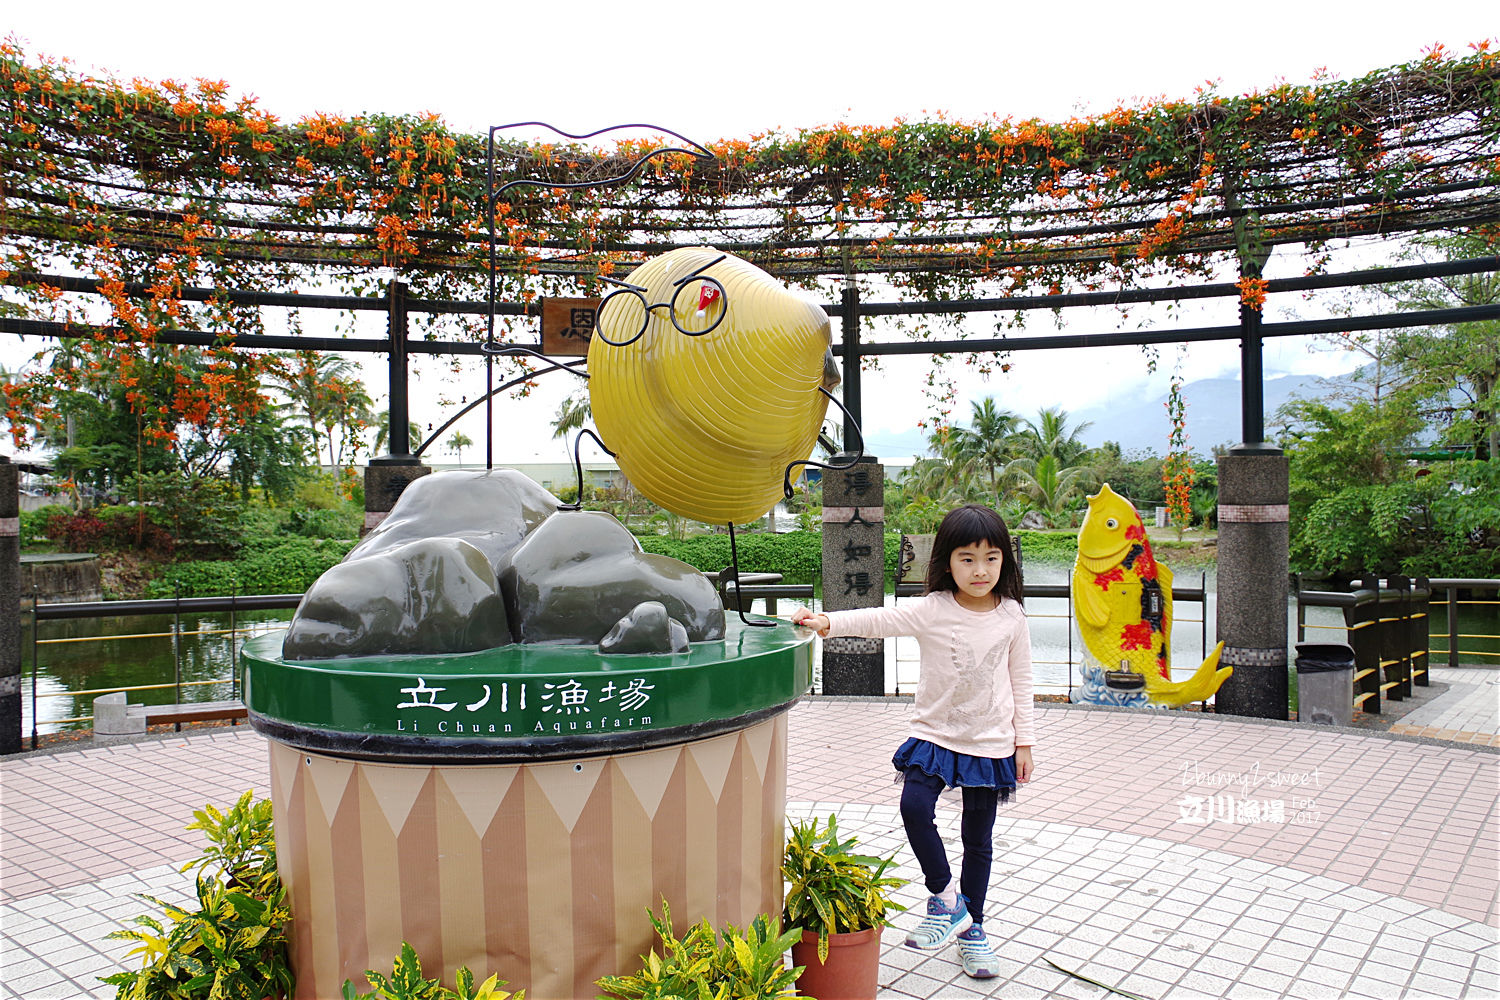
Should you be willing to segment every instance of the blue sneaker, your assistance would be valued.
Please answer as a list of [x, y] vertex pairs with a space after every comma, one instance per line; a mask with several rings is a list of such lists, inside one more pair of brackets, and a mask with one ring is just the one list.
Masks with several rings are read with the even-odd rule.
[[931, 895], [927, 903], [927, 916], [917, 927], [908, 933], [905, 944], [910, 948], [926, 951], [938, 950], [971, 926], [972, 918], [968, 911], [966, 897], [959, 893], [953, 910], [945, 907], [939, 895]]
[[976, 924], [957, 936], [957, 945], [965, 973], [975, 979], [995, 978], [998, 974], [998, 958], [981, 927]]

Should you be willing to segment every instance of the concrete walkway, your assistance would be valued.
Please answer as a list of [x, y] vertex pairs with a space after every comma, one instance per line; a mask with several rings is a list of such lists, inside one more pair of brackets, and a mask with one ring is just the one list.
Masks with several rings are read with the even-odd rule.
[[[900, 946], [913, 915], [901, 914], [885, 936], [881, 997], [1109, 998], [1106, 991], [1057, 971], [1050, 963], [1153, 1000], [1210, 997], [1486, 998], [1500, 996], [1500, 752], [1471, 743], [1199, 714], [1039, 706], [1038, 778], [999, 817], [986, 928], [1000, 946], [1002, 977], [969, 981], [952, 949], [929, 956]], [[176, 867], [199, 852], [201, 842], [182, 828], [205, 802], [228, 806], [248, 787], [267, 793], [267, 753], [263, 738], [243, 728], [8, 759], [0, 765], [0, 997], [112, 997], [94, 977], [118, 969], [128, 945], [104, 937], [143, 907], [130, 892], [183, 900], [192, 886]], [[905, 903], [919, 909], [925, 893], [902, 831], [888, 757], [904, 735], [910, 702], [903, 699], [808, 699], [790, 713], [788, 800], [792, 819], [836, 812], [869, 850], [898, 855]], [[1439, 713], [1489, 693], [1461, 689], [1459, 679], [1425, 707]], [[957, 850], [957, 803], [939, 803], [939, 823]], [[1463, 724], [1496, 724], [1479, 712]]]
[[[1500, 667], [1432, 667], [1428, 680], [1449, 687], [1444, 694], [1399, 716], [1389, 731], [1396, 733], [1500, 747]], [[1388, 708], [1393, 714], [1401, 711], [1400, 703], [1389, 703]]]

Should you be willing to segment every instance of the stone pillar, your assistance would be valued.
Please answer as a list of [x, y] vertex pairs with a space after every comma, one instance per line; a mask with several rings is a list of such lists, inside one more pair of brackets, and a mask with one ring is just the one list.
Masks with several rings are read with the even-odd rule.
[[0, 755], [22, 751], [21, 692], [19, 513], [19, 471], [6, 456], [0, 456]]
[[[823, 528], [822, 533], [823, 607], [831, 611], [882, 606], [884, 599], [884, 553], [883, 466], [868, 455], [851, 468], [823, 470]], [[822, 656], [822, 693], [832, 695], [880, 695], [884, 693], [884, 640], [846, 637], [824, 640]], [[846, 461], [847, 455], [840, 455], [835, 461]]]
[[1220, 665], [1234, 667], [1234, 673], [1217, 692], [1215, 702], [1218, 713], [1285, 720], [1288, 715], [1288, 546], [1289, 460], [1276, 449], [1261, 445], [1240, 446], [1218, 459], [1218, 561], [1217, 638], [1225, 643]]
[[382, 523], [408, 485], [416, 479], [431, 473], [432, 469], [424, 465], [417, 459], [406, 456], [389, 455], [371, 460], [364, 473], [365, 516], [361, 537]]

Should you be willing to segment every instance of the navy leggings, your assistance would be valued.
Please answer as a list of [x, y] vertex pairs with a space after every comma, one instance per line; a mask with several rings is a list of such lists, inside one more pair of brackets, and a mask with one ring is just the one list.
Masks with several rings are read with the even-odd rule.
[[[951, 870], [944, 846], [935, 826], [935, 802], [945, 787], [944, 779], [928, 775], [915, 767], [906, 772], [901, 799], [901, 812], [909, 842], [922, 870], [929, 893], [937, 894], [946, 888], [951, 878]], [[963, 855], [959, 890], [967, 899], [968, 910], [975, 924], [981, 924], [993, 856], [993, 828], [997, 810], [998, 792], [995, 788], [964, 787], [961, 832]]]

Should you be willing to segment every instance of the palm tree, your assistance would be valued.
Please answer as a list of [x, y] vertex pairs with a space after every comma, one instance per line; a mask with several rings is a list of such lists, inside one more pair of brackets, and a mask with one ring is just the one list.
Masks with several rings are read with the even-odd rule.
[[[385, 451], [389, 438], [390, 421], [388, 413], [378, 429], [374, 443], [374, 452], [378, 454]], [[423, 440], [421, 427], [416, 421], [408, 421], [408, 439], [411, 447], [415, 447]]]
[[451, 437], [447, 440], [446, 444], [450, 451], [457, 455], [459, 465], [462, 466], [462, 449], [469, 446], [472, 446], [473, 442], [469, 437], [460, 431], [455, 431]]
[[928, 435], [928, 446], [931, 456], [919, 458], [903, 476], [903, 482], [911, 493], [924, 495], [935, 498], [965, 491], [972, 485], [972, 464], [963, 457], [957, 429], [949, 427], [939, 427]]
[[[307, 424], [311, 433], [314, 455], [321, 454], [320, 429], [325, 436], [330, 465], [338, 466], [346, 448], [359, 429], [368, 422], [371, 401], [359, 377], [359, 368], [354, 362], [336, 355], [307, 351], [297, 351], [278, 355], [288, 363], [273, 375], [275, 385], [288, 399], [293, 412]], [[342, 429], [344, 439], [335, 451], [334, 429]]]
[[1066, 508], [1068, 501], [1092, 483], [1094, 476], [1089, 468], [1082, 466], [1064, 466], [1055, 455], [1046, 454], [1038, 458], [1017, 458], [1007, 465], [1005, 473], [1031, 501], [1033, 507], [1054, 523]]
[[591, 405], [587, 393], [576, 393], [565, 398], [561, 404], [553, 422], [554, 438], [563, 438], [580, 429], [591, 420]]
[[1054, 407], [1041, 409], [1035, 422], [1028, 420], [1020, 421], [1024, 426], [1021, 436], [1022, 449], [1031, 460], [1038, 460], [1049, 455], [1055, 457], [1063, 468], [1075, 465], [1088, 450], [1086, 445], [1078, 439], [1078, 435], [1091, 426], [1090, 421], [1069, 429], [1067, 425], [1068, 417], [1067, 411]]
[[1019, 416], [1010, 411], [996, 408], [993, 397], [972, 403], [972, 415], [969, 427], [954, 428], [950, 436], [954, 444], [955, 454], [977, 472], [983, 472], [989, 483], [990, 490], [998, 503], [1000, 496], [999, 473], [1013, 456], [1014, 440], [1017, 429], [1022, 422]]
[[[335, 467], [342, 466], [347, 458], [351, 461], [362, 445], [363, 434], [374, 421], [373, 402], [360, 381], [337, 378], [330, 383], [331, 398], [324, 415], [324, 430], [328, 441], [331, 462]], [[333, 449], [337, 439], [337, 452]], [[334, 430], [339, 433], [335, 440]]]

